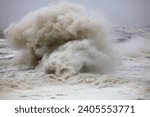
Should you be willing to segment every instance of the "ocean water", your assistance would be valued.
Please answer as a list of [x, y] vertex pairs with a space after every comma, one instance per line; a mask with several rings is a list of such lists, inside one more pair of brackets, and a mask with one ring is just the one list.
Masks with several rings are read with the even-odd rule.
[[150, 67], [150, 51], [149, 44], [150, 31], [149, 27], [125, 27], [121, 26], [115, 27], [111, 27], [113, 33], [109, 33], [107, 30], [108, 27], [103, 18], [98, 16], [93, 12], [81, 6], [65, 2], [39, 9], [28, 14], [19, 22], [11, 25], [5, 30], [6, 39], [0, 39], [0, 99], [150, 99], [150, 81], [149, 77], [150, 75], [149, 71]]

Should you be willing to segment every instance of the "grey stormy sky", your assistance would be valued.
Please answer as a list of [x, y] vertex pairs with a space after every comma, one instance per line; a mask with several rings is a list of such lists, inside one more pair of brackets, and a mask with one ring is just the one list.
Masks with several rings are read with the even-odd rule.
[[[96, 10], [98, 13], [102, 13], [112, 24], [119, 25], [126, 25], [137, 26], [146, 25], [144, 26], [150, 25], [150, 0], [67, 0], [69, 1], [84, 5], [85, 6], [88, 8]], [[1, 28], [3, 28], [7, 26], [7, 25], [11, 23], [19, 20], [26, 14], [31, 11], [41, 7], [46, 6], [49, 4], [52, 4], [62, 0], [0, 0], [0, 24]]]

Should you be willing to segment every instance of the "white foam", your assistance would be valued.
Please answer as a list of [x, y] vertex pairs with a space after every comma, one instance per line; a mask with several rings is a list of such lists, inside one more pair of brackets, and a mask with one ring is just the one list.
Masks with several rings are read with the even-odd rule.
[[[8, 27], [5, 31], [6, 36], [10, 41], [13, 47], [17, 49], [22, 52], [16, 58], [17, 63], [30, 65], [37, 66], [40, 62], [43, 66], [47, 73], [53, 73], [58, 75], [62, 72], [68, 73], [68, 71], [73, 73], [86, 72], [96, 72], [103, 73], [106, 69], [110, 68], [113, 60], [113, 56], [109, 48], [109, 44], [107, 43], [106, 34], [103, 21], [98, 17], [93, 17], [96, 15], [88, 15], [88, 8], [87, 10], [82, 6], [77, 5], [70, 3], [64, 2], [57, 5], [45, 7], [38, 10], [30, 13], [26, 16], [19, 22]], [[42, 64], [41, 62], [42, 59]]]

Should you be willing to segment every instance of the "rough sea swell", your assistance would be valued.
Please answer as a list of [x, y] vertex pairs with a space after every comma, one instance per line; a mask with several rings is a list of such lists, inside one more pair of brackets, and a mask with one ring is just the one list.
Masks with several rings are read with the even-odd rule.
[[19, 22], [10, 26], [6, 29], [5, 33], [7, 37], [10, 41], [13, 47], [19, 50], [20, 54], [15, 58], [14, 62], [16, 62], [19, 64], [24, 64], [33, 66], [37, 66], [42, 65], [46, 72], [47, 73], [58, 75], [67, 74], [74, 74], [84, 72], [89, 72], [104, 73], [110, 68], [114, 58], [108, 44], [103, 23], [100, 18], [93, 15], [88, 15], [89, 11], [84, 8], [85, 7], [64, 2], [66, 3], [60, 3], [55, 6], [51, 6], [43, 8], [28, 14]]
[[[149, 32], [150, 28], [146, 26], [144, 29], [135, 27], [117, 27], [113, 30], [116, 34], [111, 36], [112, 39], [110, 43], [107, 37], [107, 32], [105, 28], [106, 25], [101, 17], [95, 16], [97, 15], [82, 6], [70, 3], [64, 2], [56, 5], [51, 5], [30, 13], [25, 16], [20, 22], [10, 25], [5, 31], [6, 39], [0, 39], [0, 99], [150, 99], [150, 75], [149, 71], [150, 65], [150, 52], [148, 39], [150, 38]], [[8, 44], [9, 42], [14, 49], [12, 50]], [[118, 57], [119, 51], [122, 57]], [[31, 67], [35, 69], [27, 69]], [[119, 65], [116, 67], [116, 63]]]

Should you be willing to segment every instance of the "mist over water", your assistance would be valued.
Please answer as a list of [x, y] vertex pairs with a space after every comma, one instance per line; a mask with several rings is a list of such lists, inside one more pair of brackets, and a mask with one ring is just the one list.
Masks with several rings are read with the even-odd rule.
[[[108, 23], [105, 23], [104, 17], [97, 16], [96, 12], [77, 4], [63, 2], [61, 3], [52, 5], [38, 9], [29, 13], [17, 23], [11, 24], [5, 31], [7, 39], [0, 39], [0, 99], [150, 99], [150, 83], [149, 79], [150, 73], [149, 74], [150, 64], [150, 49], [149, 47], [150, 27], [131, 27], [123, 26], [111, 27], [113, 32], [109, 33], [107, 30]], [[119, 65], [114, 67], [115, 64], [121, 63]], [[125, 18], [126, 16], [122, 11], [122, 13]], [[107, 39], [111, 37], [111, 41]], [[31, 67], [35, 69], [27, 69]], [[8, 44], [9, 42], [12, 48]]]
[[19, 50], [21, 54], [17, 55], [13, 62], [19, 64], [25, 64], [31, 66], [42, 66], [46, 73], [58, 75], [67, 74], [74, 74], [84, 72], [100, 73], [104, 73], [108, 71], [111, 67], [114, 59], [112, 52], [109, 46], [110, 46], [107, 40], [106, 32], [105, 28], [105, 24], [102, 19], [87, 9], [82, 6], [66, 2], [62, 2], [58, 4], [51, 6], [41, 8], [28, 14], [19, 22], [15, 24], [10, 25], [5, 31], [5, 33], [11, 44], [15, 49]]

